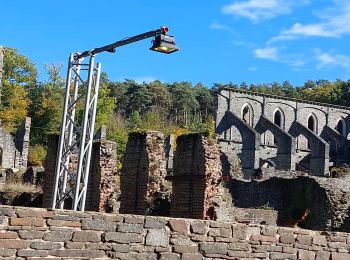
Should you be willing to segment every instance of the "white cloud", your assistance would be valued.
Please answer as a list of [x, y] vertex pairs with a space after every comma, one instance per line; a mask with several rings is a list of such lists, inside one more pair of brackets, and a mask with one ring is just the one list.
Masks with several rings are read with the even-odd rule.
[[302, 4], [306, 4], [310, 1], [306, 0], [297, 0], [293, 1], [283, 0], [247, 0], [245, 1], [235, 1], [229, 5], [223, 6], [222, 11], [225, 14], [230, 14], [244, 17], [249, 19], [254, 22], [259, 22], [259, 21], [290, 13], [295, 6]]
[[346, 68], [350, 68], [350, 57], [345, 55], [337, 54], [332, 53], [334, 52], [328, 53], [330, 52], [324, 52], [319, 49], [315, 49], [314, 51], [314, 55], [318, 62], [317, 67], [319, 69], [321, 69], [328, 66], [337, 66]]
[[232, 30], [229, 26], [222, 24], [221, 24], [217, 22], [214, 22], [210, 24], [210, 29], [216, 30], [220, 30], [225, 31], [232, 32]]
[[336, 6], [332, 9], [328, 9], [320, 14], [320, 22], [307, 24], [296, 23], [289, 29], [282, 31], [279, 35], [272, 38], [267, 42], [269, 43], [278, 41], [291, 40], [297, 39], [301, 37], [340, 37], [347, 34], [350, 34], [350, 3], [345, 1], [335, 1], [337, 2]]
[[267, 59], [277, 61], [279, 60], [278, 54], [278, 50], [277, 48], [267, 47], [265, 48], [259, 48], [254, 50], [254, 54], [256, 58], [265, 59]]

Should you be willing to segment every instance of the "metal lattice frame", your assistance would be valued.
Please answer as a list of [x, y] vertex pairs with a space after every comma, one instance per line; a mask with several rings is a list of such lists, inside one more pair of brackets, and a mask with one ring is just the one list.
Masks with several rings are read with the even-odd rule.
[[[55, 183], [52, 204], [52, 208], [63, 208], [66, 199], [70, 197], [72, 200], [72, 209], [77, 210], [84, 211], [87, 188], [93, 137], [97, 103], [101, 66], [100, 62], [94, 67], [94, 55], [90, 55], [88, 64], [82, 63], [83, 58], [79, 58], [77, 54], [71, 54], [69, 59], [66, 85], [66, 89], [60, 135], [55, 176]], [[85, 105], [83, 117], [81, 125], [76, 123], [76, 108], [79, 100], [83, 100]], [[73, 151], [78, 152], [78, 164], [76, 170], [71, 169], [72, 157]], [[87, 80], [84, 81], [83, 76], [87, 71]]]

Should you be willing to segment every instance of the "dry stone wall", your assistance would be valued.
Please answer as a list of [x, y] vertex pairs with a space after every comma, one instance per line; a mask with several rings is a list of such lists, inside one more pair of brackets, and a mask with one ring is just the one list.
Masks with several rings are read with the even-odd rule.
[[26, 259], [31, 260], [47, 258], [56, 259], [104, 259], [108, 258], [121, 259], [185, 259], [281, 259], [344, 260], [350, 258], [350, 234], [346, 233], [326, 232], [319, 232], [300, 229], [283, 228], [260, 225], [251, 225], [200, 220], [113, 214], [90, 212], [78, 212], [59, 210], [53, 211], [42, 209], [12, 207], [0, 206], [0, 259]]

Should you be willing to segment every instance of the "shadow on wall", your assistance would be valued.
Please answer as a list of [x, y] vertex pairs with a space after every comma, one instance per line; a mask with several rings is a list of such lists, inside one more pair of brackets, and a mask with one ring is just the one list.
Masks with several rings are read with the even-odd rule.
[[259, 181], [246, 182], [238, 180], [232, 180], [230, 184], [230, 190], [236, 207], [247, 208], [263, 208], [267, 205], [278, 211], [277, 225], [281, 226], [297, 226], [308, 229], [317, 230], [328, 230], [332, 229], [332, 206], [325, 190], [313, 179], [306, 177], [299, 177], [295, 179], [286, 179], [273, 177], [265, 181]]

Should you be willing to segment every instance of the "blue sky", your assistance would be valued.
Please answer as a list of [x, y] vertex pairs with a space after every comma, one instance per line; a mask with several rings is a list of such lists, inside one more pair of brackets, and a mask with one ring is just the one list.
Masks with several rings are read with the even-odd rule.
[[166, 55], [149, 51], [151, 39], [121, 47], [115, 54], [105, 53], [97, 55], [96, 61], [102, 62], [102, 70], [106, 72], [111, 80], [133, 79], [137, 81], [148, 81], [157, 79], [168, 82], [182, 81], [202, 82], [210, 88], [214, 82], [225, 83], [231, 82], [264, 83], [288, 80], [293, 84], [300, 85], [309, 79], [346, 80], [350, 78], [350, 0], [235, 0], [191, 0], [163, 1], [145, 0], [109, 1], [105, 0], [93, 1], [89, 0], [31, 1], [18, 0], [16, 1], [5, 1], [1, 4], [0, 19], [0, 45], [14, 47], [33, 61], [39, 69], [41, 81], [46, 79], [44, 64], [51, 63], [62, 63], [65, 70], [68, 57], [70, 52], [87, 50], [105, 45], [123, 38], [155, 29], [162, 25], [167, 25], [181, 50], [171, 55]]

